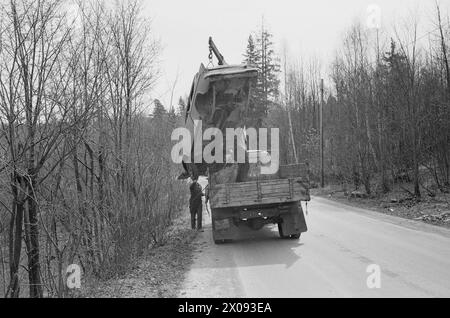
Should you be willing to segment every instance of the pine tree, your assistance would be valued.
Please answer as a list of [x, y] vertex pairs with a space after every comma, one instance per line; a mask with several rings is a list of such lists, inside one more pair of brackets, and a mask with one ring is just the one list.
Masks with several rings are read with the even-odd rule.
[[[262, 110], [259, 106], [261, 105], [261, 93], [259, 89], [259, 80], [256, 81], [252, 86], [250, 102], [249, 107], [248, 117], [249, 117], [247, 121], [249, 126], [255, 126], [260, 118], [264, 117]], [[260, 59], [259, 52], [256, 47], [254, 38], [251, 34], [248, 39], [246, 51], [244, 55], [244, 63], [250, 66], [255, 67], [259, 69]], [[259, 79], [259, 72], [258, 72], [258, 80]]]
[[274, 51], [272, 39], [273, 36], [265, 27], [262, 23], [260, 34], [257, 40], [257, 44], [260, 58], [259, 67], [260, 74], [259, 79], [259, 84], [262, 96], [262, 100], [264, 104], [264, 110], [266, 115], [267, 113], [269, 102], [278, 97], [279, 91], [279, 86], [280, 82], [278, 78], [280, 71], [280, 65], [279, 60]]
[[154, 104], [153, 117], [156, 118], [162, 118], [166, 116], [167, 114], [167, 112], [165, 108], [161, 102], [157, 99], [154, 100]]
[[179, 98], [177, 114], [182, 117], [184, 117], [186, 114], [187, 106], [184, 98], [182, 97]]
[[256, 84], [252, 89], [252, 95], [249, 107], [249, 124], [261, 127], [264, 120], [267, 116], [271, 103], [276, 99], [279, 93], [278, 89], [280, 82], [278, 78], [280, 70], [279, 60], [276, 56], [271, 38], [274, 36], [267, 30], [263, 24], [260, 32], [256, 37], [256, 43], [254, 40], [254, 36], [250, 35], [248, 39], [247, 48], [244, 56], [246, 64], [254, 66], [258, 69], [258, 78]]
[[246, 52], [244, 55], [244, 63], [250, 66], [257, 66], [259, 61], [259, 56], [256, 47], [254, 39], [252, 35], [250, 35], [248, 39], [247, 47]]

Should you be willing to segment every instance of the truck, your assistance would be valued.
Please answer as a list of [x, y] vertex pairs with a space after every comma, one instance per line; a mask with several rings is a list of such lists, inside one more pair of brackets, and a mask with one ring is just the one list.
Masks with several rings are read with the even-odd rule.
[[[265, 149], [251, 149], [246, 135], [247, 121], [252, 89], [258, 75], [258, 69], [248, 65], [228, 65], [211, 38], [209, 39], [210, 61], [214, 53], [219, 63], [217, 67], [206, 67], [202, 64], [194, 80], [188, 100], [185, 122], [187, 128], [191, 133], [193, 145], [190, 158], [183, 159], [184, 172], [179, 179], [196, 178], [202, 176], [208, 177], [207, 200], [211, 209], [213, 240], [217, 245], [239, 239], [244, 232], [257, 231], [270, 224], [277, 224], [280, 237], [284, 239], [300, 240], [301, 234], [308, 230], [302, 205], [303, 201], [310, 201], [309, 182], [309, 164], [297, 164], [281, 165], [275, 172], [263, 173], [264, 168], [271, 163], [271, 153]], [[190, 159], [203, 155], [203, 151], [208, 144], [203, 139], [204, 132], [210, 128], [215, 128], [223, 132], [230, 128], [240, 132], [230, 149], [228, 143], [223, 142], [223, 161], [211, 163]], [[245, 162], [235, 160], [240, 151], [245, 153]], [[195, 147], [194, 140], [202, 140], [202, 147]], [[220, 133], [214, 137], [219, 138]]]

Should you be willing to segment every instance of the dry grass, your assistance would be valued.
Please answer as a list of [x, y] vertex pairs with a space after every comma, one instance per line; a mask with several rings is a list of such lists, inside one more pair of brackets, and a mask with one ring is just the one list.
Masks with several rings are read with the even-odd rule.
[[122, 277], [118, 277], [104, 282], [98, 281], [93, 281], [87, 282], [87, 287], [82, 290], [76, 297], [115, 298], [164, 298], [175, 297], [192, 261], [192, 254], [194, 247], [192, 243], [198, 232], [190, 230], [190, 214], [186, 212], [175, 220], [164, 240], [159, 244], [150, 248], [138, 262], [131, 271]]

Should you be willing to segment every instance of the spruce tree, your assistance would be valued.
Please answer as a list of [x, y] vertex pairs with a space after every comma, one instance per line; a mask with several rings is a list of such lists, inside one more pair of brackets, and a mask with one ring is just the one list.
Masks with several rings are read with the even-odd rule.
[[264, 120], [267, 116], [270, 104], [278, 97], [279, 80], [278, 77], [280, 70], [279, 60], [276, 56], [273, 46], [272, 37], [274, 36], [267, 30], [263, 24], [260, 31], [256, 36], [256, 42], [251, 34], [248, 39], [246, 51], [244, 55], [244, 62], [248, 65], [255, 66], [258, 70], [258, 78], [256, 84], [252, 89], [252, 94], [249, 108], [249, 124], [257, 127], [261, 127]]
[[184, 117], [186, 114], [187, 108], [187, 104], [184, 98], [180, 96], [178, 104], [178, 108], [177, 112], [179, 116]]
[[248, 39], [246, 51], [244, 55], [244, 63], [249, 66], [254, 67], [258, 69], [258, 80], [252, 85], [248, 116], [247, 121], [247, 126], [253, 126], [257, 125], [258, 119], [264, 117], [264, 114], [261, 113], [261, 109], [260, 105], [262, 104], [260, 88], [259, 81], [259, 72], [260, 58], [259, 51], [256, 47], [256, 44], [253, 36], [251, 34]]
[[252, 35], [250, 35], [248, 39], [246, 53], [245, 51], [244, 58], [244, 63], [250, 66], [257, 66], [259, 62], [259, 57], [255, 43], [254, 39]]
[[160, 100], [156, 99], [154, 100], [154, 104], [153, 117], [156, 118], [164, 118], [167, 114], [167, 112], [165, 108], [161, 102]]
[[269, 104], [277, 98], [279, 93], [279, 86], [280, 82], [278, 76], [280, 72], [280, 66], [279, 59], [276, 55], [273, 46], [275, 45], [272, 41], [273, 36], [265, 27], [263, 23], [257, 41], [258, 52], [260, 57], [259, 68], [260, 73], [258, 86], [261, 93], [261, 97], [263, 104], [263, 110], [265, 115], [267, 115]]

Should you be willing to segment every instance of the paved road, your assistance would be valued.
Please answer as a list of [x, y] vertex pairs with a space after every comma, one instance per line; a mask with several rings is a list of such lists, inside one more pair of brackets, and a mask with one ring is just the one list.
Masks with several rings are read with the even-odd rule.
[[[450, 231], [420, 223], [387, 216], [378, 213], [356, 208], [319, 198], [314, 198], [309, 207], [309, 213], [307, 217], [309, 232], [304, 234], [299, 242], [280, 240], [275, 227], [268, 228], [228, 245], [217, 246], [213, 244], [210, 223], [198, 239], [199, 250], [196, 254], [194, 263], [186, 278], [180, 297], [248, 297], [252, 298], [261, 297], [275, 298], [282, 297], [450, 297]], [[374, 263], [381, 268], [381, 289], [368, 289], [367, 284], [368, 275], [367, 268]]]

